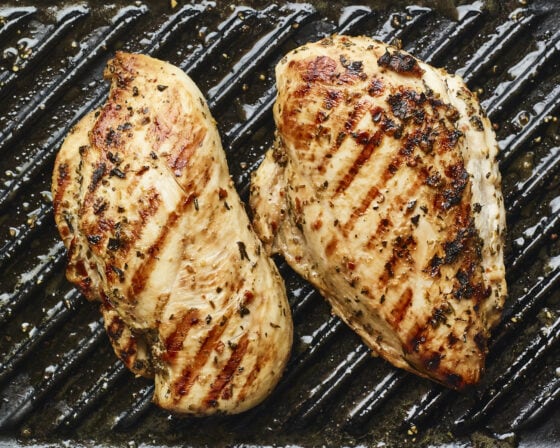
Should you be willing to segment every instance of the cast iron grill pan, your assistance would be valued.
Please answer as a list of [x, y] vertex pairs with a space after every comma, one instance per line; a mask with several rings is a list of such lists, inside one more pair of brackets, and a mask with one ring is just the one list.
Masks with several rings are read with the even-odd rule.
[[[534, 443], [553, 447], [560, 443], [560, 242], [560, 140], [556, 115], [560, 101], [560, 6], [554, 0], [530, 2], [474, 2], [441, 11], [424, 6], [392, 6], [376, 10], [360, 5], [325, 7], [324, 2], [219, 6], [212, 2], [177, 5], [118, 1], [108, 6], [92, 3], [16, 2], [0, 9], [0, 252], [0, 444], [50, 443], [175, 446], [266, 444], [399, 446], [412, 442], [417, 446], [522, 446]], [[247, 199], [250, 176], [273, 140], [272, 104], [275, 98], [274, 65], [289, 49], [334, 32], [369, 36], [398, 44], [428, 62], [460, 73], [478, 95], [497, 128], [508, 220], [506, 260], [510, 293], [502, 323], [495, 330], [484, 378], [479, 386], [467, 394], [454, 392], [396, 369], [381, 359], [371, 357], [365, 346], [330, 310], [318, 293], [293, 272], [280, 258], [276, 260], [286, 283], [295, 323], [295, 341], [291, 360], [279, 386], [262, 405], [240, 416], [197, 419], [176, 417], [151, 405], [152, 386], [148, 380], [134, 378], [115, 357], [103, 329], [96, 304], [89, 303], [64, 279], [66, 253], [54, 227], [49, 189], [54, 157], [69, 129], [87, 112], [103, 103], [109, 89], [101, 74], [106, 62], [117, 49], [147, 53], [178, 65], [194, 79], [206, 96], [220, 128], [233, 179], [243, 199]]]

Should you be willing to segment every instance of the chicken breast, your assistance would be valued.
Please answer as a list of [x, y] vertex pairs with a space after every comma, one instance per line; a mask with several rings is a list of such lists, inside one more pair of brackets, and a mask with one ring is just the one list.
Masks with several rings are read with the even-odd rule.
[[496, 157], [497, 147], [493, 131], [476, 98], [459, 78], [425, 64], [403, 51], [365, 37], [332, 36], [291, 51], [276, 67], [278, 94], [274, 110], [278, 138], [253, 177], [251, 196], [255, 227], [270, 253], [281, 253], [297, 272], [316, 286], [331, 305], [334, 312], [356, 331], [370, 348], [396, 366], [458, 389], [477, 382], [483, 368], [489, 332], [499, 319], [506, 294], [503, 254], [505, 216]]
[[66, 139], [56, 159], [52, 185], [55, 220], [69, 254], [67, 278], [80, 288], [89, 300], [100, 300], [106, 327], [117, 356], [136, 374], [155, 378], [154, 400], [159, 406], [173, 411], [197, 415], [241, 412], [261, 402], [278, 382], [289, 355], [292, 339], [292, 321], [283, 283], [274, 264], [267, 256], [254, 232], [231, 180], [217, 129], [200, 91], [183, 72], [169, 64], [146, 56], [119, 52], [108, 64], [104, 76], [112, 81], [109, 97], [104, 107], [82, 119]]

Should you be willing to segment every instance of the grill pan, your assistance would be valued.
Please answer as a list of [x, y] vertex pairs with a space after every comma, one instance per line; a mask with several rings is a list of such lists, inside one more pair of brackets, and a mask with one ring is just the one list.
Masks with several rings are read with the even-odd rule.
[[[374, 7], [342, 3], [328, 6], [327, 2], [274, 4], [254, 1], [248, 4], [114, 1], [110, 4], [14, 1], [0, 8], [0, 251], [0, 447], [36, 444], [79, 446], [248, 446], [261, 445], [339, 446], [560, 447], [560, 141], [557, 116], [560, 99], [560, 5], [554, 0], [478, 1], [455, 5], [445, 1], [413, 5], [396, 1]], [[396, 369], [383, 360], [371, 357], [364, 345], [330, 310], [318, 293], [295, 274], [280, 258], [276, 260], [286, 284], [296, 323], [292, 357], [280, 385], [262, 405], [240, 416], [197, 419], [174, 416], [151, 405], [152, 383], [130, 374], [114, 356], [95, 305], [87, 302], [64, 278], [65, 252], [54, 227], [49, 189], [54, 156], [67, 132], [86, 112], [103, 103], [109, 87], [102, 79], [103, 66], [117, 49], [146, 53], [176, 64], [190, 75], [205, 94], [219, 126], [232, 175], [242, 199], [247, 200], [250, 173], [256, 169], [274, 136], [271, 108], [275, 97], [273, 70], [276, 62], [290, 49], [333, 32], [369, 36], [396, 43], [432, 64], [461, 74], [478, 95], [496, 127], [508, 220], [506, 262], [510, 292], [503, 319], [491, 340], [486, 373], [479, 387], [460, 394]]]

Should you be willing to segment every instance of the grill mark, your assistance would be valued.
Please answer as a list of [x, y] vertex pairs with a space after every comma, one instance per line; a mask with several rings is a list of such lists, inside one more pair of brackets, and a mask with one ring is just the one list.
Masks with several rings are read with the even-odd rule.
[[197, 379], [198, 373], [206, 363], [212, 351], [216, 345], [219, 339], [224, 332], [227, 326], [226, 323], [230, 316], [224, 316], [225, 321], [223, 324], [217, 324], [212, 327], [193, 360], [191, 364], [187, 365], [183, 370], [180, 377], [170, 386], [174, 389], [173, 400], [176, 405], [182, 398], [188, 394]]
[[359, 206], [353, 210], [351, 215], [346, 223], [342, 227], [343, 233], [347, 236], [348, 232], [353, 229], [354, 226], [357, 219], [364, 214], [369, 207], [372, 201], [379, 195], [379, 191], [376, 186], [372, 186], [368, 191], [364, 197], [363, 197]]
[[164, 244], [169, 234], [171, 234], [178, 222], [181, 215], [181, 213], [173, 212], [168, 215], [166, 222], [156, 240], [147, 251], [147, 255], [143, 261], [134, 273], [132, 277], [130, 286], [128, 292], [128, 297], [133, 297], [141, 293], [145, 287], [148, 278], [150, 273], [153, 272], [153, 267], [157, 260], [157, 256]]
[[383, 173], [381, 177], [382, 180], [385, 185], [394, 175], [395, 175], [402, 164], [402, 158], [398, 156], [392, 158], [387, 168]]
[[[408, 248], [409, 245], [415, 246], [416, 242], [411, 234], [406, 238], [399, 236], [393, 239], [393, 244], [390, 248], [391, 254], [384, 264], [385, 268], [379, 279], [381, 289], [386, 286], [390, 280], [395, 274], [396, 269], [401, 265], [401, 261], [405, 261], [410, 264], [414, 262]], [[366, 248], [369, 250], [377, 246], [376, 243], [381, 235], [389, 230], [390, 226], [396, 228], [400, 226], [401, 222], [391, 222], [388, 218], [388, 216], [396, 217], [396, 210], [399, 206], [403, 207], [402, 212], [402, 218], [406, 220], [407, 212], [404, 205], [414, 194], [417, 190], [419, 181], [416, 177], [416, 181], [411, 184], [407, 191], [395, 198], [389, 206], [385, 216], [387, 217], [381, 220], [376, 230], [370, 237], [366, 243]], [[383, 246], [389, 248], [386, 243], [380, 242]]]
[[352, 110], [349, 112], [348, 117], [344, 123], [344, 130], [340, 131], [333, 145], [328, 150], [323, 157], [319, 168], [320, 172], [324, 171], [324, 165], [328, 159], [333, 157], [338, 151], [348, 135], [352, 132], [368, 110], [370, 105], [367, 101], [358, 101]]
[[156, 300], [157, 300], [156, 306], [154, 311], [155, 315], [154, 317], [156, 320], [161, 322], [162, 318], [163, 311], [167, 305], [169, 301], [171, 293], [167, 292], [168, 293], [163, 293], [158, 295]]
[[190, 329], [194, 326], [200, 323], [200, 314], [198, 309], [189, 309], [180, 317], [175, 327], [169, 335], [165, 339], [165, 351], [161, 358], [166, 362], [170, 362], [174, 360], [183, 347], [183, 343]]
[[[468, 384], [472, 384], [478, 381], [478, 374], [467, 372], [466, 376], [460, 375], [447, 367], [440, 365], [443, 358], [440, 353], [429, 348], [432, 344], [430, 343], [433, 337], [433, 328], [429, 323], [430, 316], [426, 316], [427, 320], [423, 320], [423, 323], [416, 323], [407, 334], [405, 338], [406, 343], [403, 346], [405, 353], [412, 356], [406, 360], [414, 369], [425, 373], [429, 371], [431, 376], [450, 387], [456, 389], [462, 389]], [[481, 353], [483, 359], [485, 354]]]
[[334, 107], [338, 106], [343, 96], [341, 92], [336, 90], [328, 90], [326, 91], [325, 100], [323, 104], [323, 107], [328, 110], [332, 110]]
[[[388, 219], [389, 216], [396, 217], [396, 208], [408, 202], [412, 196], [413, 198], [418, 190], [418, 187], [423, 183], [422, 179], [418, 176], [416, 176], [414, 181], [410, 186], [403, 194], [398, 196], [391, 202], [386, 211], [384, 219]], [[382, 233], [386, 232], [389, 226], [393, 225], [397, 226], [397, 224], [389, 220], [389, 222], [384, 225], [381, 221], [375, 231], [371, 234], [364, 246], [369, 250], [375, 247], [376, 240], [379, 238]], [[403, 210], [403, 218], [406, 218], [406, 210]]]
[[429, 324], [430, 314], [423, 317], [422, 322], [417, 322], [411, 328], [404, 338], [405, 342], [403, 348], [406, 354], [412, 355], [413, 361], [410, 359], [406, 359], [414, 368], [421, 372], [429, 371], [436, 374], [442, 382], [454, 388], [459, 389], [463, 387], [468, 382], [472, 382], [472, 378], [465, 378], [440, 365], [441, 358], [440, 354], [429, 348], [432, 344], [430, 343], [434, 335], [434, 328]]
[[245, 333], [232, 350], [232, 353], [226, 364], [210, 387], [210, 390], [204, 400], [205, 407], [214, 407], [217, 405], [217, 401], [221, 393], [221, 398], [226, 400], [232, 397], [232, 389], [227, 387], [232, 381], [239, 366], [240, 365], [247, 350], [249, 341], [248, 333]]
[[374, 248], [376, 240], [389, 229], [392, 224], [392, 222], [389, 218], [390, 213], [388, 213], [385, 218], [381, 218], [378, 225], [376, 229], [369, 238], [366, 244], [366, 249], [370, 250], [370, 249]]
[[459, 228], [456, 238], [452, 241], [444, 244], [444, 248], [446, 256], [444, 261], [448, 260], [452, 265], [458, 261], [460, 265], [456, 266], [455, 275], [456, 283], [452, 291], [455, 298], [461, 300], [470, 300], [473, 304], [474, 311], [478, 313], [480, 303], [491, 295], [491, 290], [490, 286], [486, 286], [480, 272], [477, 268], [479, 266], [482, 255], [481, 249], [483, 244], [473, 222], [472, 222], [463, 229]]
[[412, 288], [408, 287], [401, 296], [391, 311], [391, 315], [393, 318], [393, 325], [398, 328], [400, 327], [400, 324], [406, 315], [407, 312], [410, 307], [413, 297], [413, 293]]
[[[119, 257], [126, 259], [134, 247], [134, 242], [140, 239], [144, 227], [148, 218], [152, 216], [158, 211], [160, 203], [159, 195], [154, 188], [150, 188], [143, 197], [136, 202], [140, 205], [138, 212], [139, 219], [134, 220], [129, 220], [127, 225], [121, 228], [122, 234], [117, 238], [120, 244], [112, 250], [118, 250]], [[107, 209], [107, 203], [103, 201], [103, 205], [99, 207], [100, 212], [96, 213], [99, 218], [92, 226], [84, 227], [84, 232], [91, 234], [96, 233], [101, 237], [97, 243], [97, 247], [101, 248], [106, 246], [107, 242], [112, 236], [112, 229], [108, 227], [101, 228], [100, 224], [104, 218], [105, 213]], [[140, 183], [140, 178], [129, 178], [126, 188], [129, 196], [133, 197], [133, 193], [137, 188]], [[96, 204], [101, 197], [99, 195], [93, 204]], [[118, 204], [112, 204], [116, 209]]]
[[335, 90], [330, 90], [326, 89], [324, 96], [324, 101], [322, 105], [323, 108], [319, 108], [315, 116], [315, 123], [318, 127], [318, 129], [323, 129], [326, 134], [327, 129], [321, 127], [321, 124], [327, 121], [330, 117], [332, 109], [337, 107], [342, 99], [342, 95], [339, 91]]
[[126, 231], [125, 238], [125, 243], [119, 249], [119, 256], [126, 259], [134, 248], [134, 243], [140, 239], [144, 228], [148, 219], [156, 214], [159, 209], [161, 202], [158, 192], [154, 188], [150, 188], [142, 199], [142, 202], [138, 201], [139, 204], [143, 204], [143, 206], [139, 208], [138, 213], [139, 218], [133, 221], [129, 221], [129, 225], [124, 230]]
[[393, 240], [391, 255], [384, 264], [385, 269], [379, 278], [380, 288], [386, 287], [391, 279], [395, 277], [395, 274], [398, 268], [405, 263], [412, 264], [414, 263], [410, 251], [409, 247], [415, 248], [416, 242], [413, 237], [410, 235], [406, 238], [398, 236]]
[[[91, 174], [91, 183], [86, 187], [84, 180], [88, 177], [81, 174], [82, 180], [80, 195], [83, 194], [83, 198], [80, 205], [79, 216], [85, 216], [90, 213], [90, 210], [96, 210], [96, 201], [100, 198], [96, 194], [97, 189], [102, 179], [108, 171], [108, 161], [106, 158], [105, 153], [101, 150], [99, 153], [99, 160], [91, 162], [94, 168]], [[92, 233], [92, 230], [83, 229], [87, 232]], [[101, 225], [97, 227], [101, 229]], [[84, 159], [82, 163], [86, 162]]]
[[[147, 218], [152, 216], [158, 211], [161, 201], [158, 192], [154, 188], [150, 188], [145, 196], [147, 200], [147, 205], [139, 210], [140, 220], [141, 224], [146, 224]], [[139, 231], [136, 232], [140, 235]]]
[[110, 98], [100, 111], [99, 115], [89, 135], [92, 147], [97, 148], [99, 152], [103, 157], [113, 148], [121, 148], [125, 147], [125, 139], [127, 139], [127, 132], [122, 132], [118, 126], [128, 121], [127, 112], [126, 108], [121, 106], [120, 102], [125, 102], [126, 100], [121, 90], [112, 88]]
[[[159, 148], [163, 142], [165, 142], [173, 132], [172, 128], [165, 123], [161, 121], [161, 119], [157, 116], [155, 116], [150, 120], [151, 124], [149, 132], [155, 137], [155, 142], [157, 142]], [[178, 118], [173, 116], [173, 114], [171, 113], [172, 118]], [[174, 121], [172, 124], [176, 124]]]
[[336, 196], [344, 192], [348, 188], [355, 178], [363, 165], [369, 160], [375, 148], [379, 146], [382, 138], [382, 133], [379, 129], [367, 142], [364, 146], [348, 171], [339, 183], [338, 187], [336, 188], [334, 196]]
[[[157, 238], [147, 251], [147, 255], [132, 277], [131, 283], [128, 292], [129, 296], [133, 296], [139, 294], [144, 288], [149, 275], [153, 270], [153, 266], [156, 261], [156, 256], [164, 245], [167, 237], [175, 227], [186, 209], [194, 200], [194, 198], [198, 197], [198, 193], [194, 192], [194, 186], [192, 182], [183, 189], [185, 191], [191, 191], [190, 195], [181, 197], [179, 203], [178, 210], [173, 212], [168, 215], [166, 222], [162, 227], [161, 231]], [[210, 176], [207, 173], [208, 167], [204, 176], [200, 177], [200, 188], [203, 189], [209, 181]], [[146, 213], [151, 213], [152, 210], [149, 207], [154, 206], [154, 213], [157, 211], [154, 204], [150, 203]]]
[[425, 321], [422, 325], [417, 322], [411, 329], [408, 334], [406, 338], [406, 342], [403, 346], [405, 353], [411, 354], [420, 352], [421, 346], [429, 342], [429, 337], [430, 329]]
[[306, 96], [316, 82], [325, 83], [330, 82], [336, 74], [337, 62], [328, 56], [319, 56], [310, 60], [305, 60], [299, 61], [291, 60], [288, 66], [289, 71], [293, 71], [295, 75], [299, 75], [303, 83], [298, 89], [294, 91], [294, 96], [298, 98], [302, 98]]
[[424, 71], [413, 56], [397, 50], [390, 53], [387, 48], [385, 52], [377, 61], [378, 67], [383, 67], [405, 76], [420, 77], [423, 75]]
[[261, 370], [261, 366], [265, 365], [268, 361], [270, 357], [269, 354], [271, 352], [265, 352], [258, 356], [253, 367], [250, 372], [246, 376], [246, 380], [238, 394], [238, 401], [243, 402], [246, 398], [247, 394], [250, 392], [250, 388], [253, 384], [257, 378]]
[[172, 155], [167, 160], [168, 164], [174, 175], [178, 177], [182, 174], [184, 169], [188, 164], [196, 149], [200, 147], [206, 135], [206, 130], [201, 126], [191, 126], [189, 130], [187, 126], [188, 131], [184, 132], [185, 140], [183, 145], [180, 151], [172, 151]]

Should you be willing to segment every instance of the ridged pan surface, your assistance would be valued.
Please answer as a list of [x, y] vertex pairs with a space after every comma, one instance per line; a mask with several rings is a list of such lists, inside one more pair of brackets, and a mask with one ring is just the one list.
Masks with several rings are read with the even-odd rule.
[[[489, 447], [560, 446], [560, 120], [560, 5], [556, 0], [476, 1], [454, 5], [447, 1], [412, 6], [406, 2], [382, 2], [376, 8], [335, 2], [226, 4], [222, 2], [71, 2], [8, 1], [0, 5], [0, 335], [0, 447], [30, 444], [128, 446], [222, 446], [271, 445]], [[247, 201], [250, 173], [255, 170], [275, 136], [271, 110], [275, 98], [274, 65], [288, 50], [331, 33], [370, 36], [399, 45], [432, 64], [461, 74], [479, 97], [496, 127], [508, 218], [506, 265], [510, 292], [503, 320], [493, 334], [484, 378], [478, 387], [466, 393], [456, 393], [396, 369], [381, 359], [372, 357], [358, 337], [332, 315], [321, 296], [278, 258], [277, 263], [285, 280], [295, 320], [294, 350], [283, 379], [272, 395], [259, 407], [239, 416], [198, 419], [176, 417], [151, 405], [152, 384], [129, 373], [114, 356], [95, 305], [87, 302], [65, 279], [66, 253], [54, 226], [49, 182], [55, 155], [67, 132], [83, 115], [103, 102], [109, 89], [102, 77], [103, 66], [117, 49], [149, 54], [180, 66], [202, 88], [219, 126], [233, 179], [243, 199]]]

